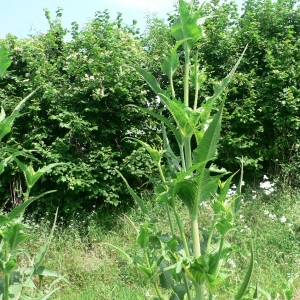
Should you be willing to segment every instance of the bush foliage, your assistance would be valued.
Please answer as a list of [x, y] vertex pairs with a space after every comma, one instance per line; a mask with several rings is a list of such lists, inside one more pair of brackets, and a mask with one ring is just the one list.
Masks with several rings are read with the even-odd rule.
[[[168, 84], [168, 78], [160, 72], [160, 65], [167, 50], [173, 42], [169, 24], [150, 16], [147, 29], [143, 35], [139, 35], [135, 27], [123, 25], [121, 14], [115, 21], [111, 20], [107, 11], [96, 13], [94, 18], [81, 30], [76, 22], [72, 23], [71, 40], [66, 39], [67, 31], [61, 25], [62, 10], [58, 8], [56, 18], [52, 20], [49, 11], [44, 10], [50, 26], [48, 31], [21, 39], [8, 35], [3, 41], [9, 49], [13, 63], [0, 83], [0, 103], [9, 112], [23, 98], [35, 89], [39, 88], [33, 99], [26, 104], [26, 114], [16, 122], [16, 126], [6, 142], [21, 148], [36, 150], [36, 168], [50, 163], [63, 162], [68, 163], [56, 169], [35, 187], [41, 192], [55, 187], [59, 192], [40, 203], [39, 208], [55, 209], [59, 204], [65, 211], [105, 203], [116, 205], [129, 202], [126, 189], [116, 173], [116, 168], [122, 172], [133, 187], [139, 188], [146, 182], [145, 177], [152, 173], [152, 166], [148, 157], [142, 150], [135, 150], [131, 141], [122, 139], [127, 136], [137, 137], [149, 143], [160, 143], [157, 133], [158, 124], [148, 117], [136, 114], [127, 104], [133, 104], [145, 107], [155, 100], [154, 96], [139, 76], [127, 66], [138, 65], [154, 74], [164, 89]], [[292, 184], [299, 185], [300, 150], [299, 85], [299, 46], [300, 16], [296, 1], [246, 0], [240, 12], [234, 2], [214, 0], [205, 4], [204, 15], [212, 14], [216, 16], [205, 20], [206, 37], [197, 44], [200, 66], [206, 66], [203, 70], [206, 80], [199, 93], [199, 103], [212, 93], [211, 88], [214, 80], [224, 78], [227, 70], [233, 66], [247, 43], [249, 47], [228, 89], [219, 151], [219, 164], [230, 170], [237, 170], [240, 158], [245, 157], [245, 174], [252, 180], [265, 174], [276, 175], [280, 174]], [[17, 197], [21, 193], [22, 179], [16, 167], [10, 166], [5, 172], [5, 180], [0, 187], [0, 193], [4, 203], [14, 203], [8, 199]], [[174, 85], [180, 96], [181, 83], [175, 76]], [[169, 18], [170, 25], [174, 19], [172, 14]], [[163, 109], [159, 103], [155, 109]]]

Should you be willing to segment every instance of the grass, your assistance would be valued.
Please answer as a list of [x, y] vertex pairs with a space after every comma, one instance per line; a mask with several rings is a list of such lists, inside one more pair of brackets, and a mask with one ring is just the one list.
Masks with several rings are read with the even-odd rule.
[[[49, 267], [67, 275], [68, 283], [61, 284], [61, 289], [55, 295], [54, 300], [89, 299], [121, 299], [125, 300], [146, 299], [151, 299], [155, 293], [152, 287], [132, 265], [128, 264], [125, 257], [117, 251], [104, 244], [109, 243], [124, 249], [131, 255], [140, 250], [136, 244], [136, 233], [129, 221], [128, 217], [137, 227], [141, 216], [135, 206], [124, 215], [111, 212], [94, 211], [87, 215], [81, 214], [74, 215], [73, 220], [66, 224], [63, 219], [59, 221], [51, 247], [46, 259]], [[283, 299], [283, 290], [293, 287], [296, 293], [293, 299], [300, 299], [300, 213], [300, 194], [296, 191], [284, 189], [267, 196], [260, 192], [254, 200], [250, 190], [245, 195], [245, 201], [240, 213], [237, 223], [237, 229], [231, 233], [231, 242], [239, 248], [249, 250], [251, 239], [254, 243], [256, 260], [254, 274], [251, 283], [253, 287], [258, 283], [259, 287], [270, 294], [271, 299], [276, 299], [276, 295], [282, 295], [277, 299]], [[246, 252], [237, 251], [233, 260], [238, 272], [227, 278], [220, 292], [222, 297], [216, 299], [230, 299], [236, 282], [240, 281], [245, 272], [248, 259]], [[40, 245], [42, 245], [50, 229], [50, 222], [46, 218], [36, 224], [30, 238], [26, 244], [26, 250], [34, 254]], [[163, 213], [159, 206], [152, 204], [156, 217], [162, 222], [162, 228], [165, 228]], [[205, 229], [205, 219], [210, 217], [210, 211], [204, 208], [201, 227]], [[186, 213], [183, 209], [181, 213], [184, 222]], [[232, 268], [228, 261], [226, 265], [228, 269]], [[188, 226], [187, 222], [184, 226]]]

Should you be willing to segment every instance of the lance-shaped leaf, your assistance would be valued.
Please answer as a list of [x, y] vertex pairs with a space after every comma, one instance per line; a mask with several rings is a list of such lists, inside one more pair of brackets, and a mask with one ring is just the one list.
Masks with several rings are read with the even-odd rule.
[[144, 214], [148, 216], [149, 214], [148, 210], [143, 201], [134, 191], [130, 186], [127, 181], [121, 173], [117, 170], [116, 171], [123, 180], [125, 183], [129, 192], [133, 198], [139, 206], [141, 210]]
[[180, 65], [179, 56], [179, 55], [177, 52], [178, 47], [184, 42], [187, 40], [179, 40], [181, 41], [177, 41], [174, 47], [175, 48], [171, 48], [169, 53], [168, 54], [164, 59], [161, 65], [161, 69], [165, 75], [166, 74], [168, 77], [171, 81], [174, 74]]
[[158, 120], [162, 122], [171, 130], [175, 137], [179, 146], [183, 145], [183, 141], [181, 136], [180, 134], [176, 128], [169, 119], [157, 113], [156, 113], [149, 109], [140, 107], [135, 105], [127, 105], [133, 107], [134, 107], [154, 117]]
[[[50, 291], [46, 294], [36, 298], [37, 297], [33, 298], [29, 296], [23, 295], [21, 296], [23, 297], [19, 299], [26, 300], [45, 300], [50, 299], [50, 298], [56, 291], [60, 289], [61, 288], [55, 288], [55, 289]], [[20, 298], [16, 298], [14, 299], [18, 299]]]
[[185, 298], [185, 294], [187, 293], [185, 284], [183, 283], [181, 284], [179, 284], [173, 287], [173, 290], [174, 292], [169, 299], [170, 300], [184, 300]]
[[172, 115], [178, 127], [178, 129], [183, 138], [190, 138], [197, 131], [197, 127], [196, 126], [198, 121], [200, 117], [199, 113], [194, 111], [190, 108], [186, 106], [180, 101], [176, 99], [169, 99], [166, 95], [162, 94], [160, 94], [161, 100], [167, 107], [169, 111]]
[[214, 102], [222, 93], [228, 85], [232, 78], [236, 70], [239, 65], [244, 54], [247, 48], [247, 46], [246, 46], [242, 54], [230, 72], [221, 82], [215, 84], [213, 88], [214, 90], [214, 95], [206, 99], [206, 107], [211, 109], [212, 106]]
[[208, 128], [205, 132], [202, 138], [197, 147], [193, 152], [194, 162], [198, 163], [209, 160], [216, 156], [216, 151], [220, 136], [221, 126], [222, 117], [223, 105], [222, 105], [217, 113], [214, 117]]
[[220, 194], [218, 198], [218, 201], [222, 203], [224, 202], [227, 196], [233, 177], [237, 174], [237, 172], [235, 173], [228, 178], [224, 183], [221, 183], [220, 188]]
[[26, 239], [27, 235], [26, 234], [22, 232], [22, 230], [25, 226], [23, 224], [17, 223], [7, 229], [3, 232], [3, 238], [8, 242], [11, 254], [14, 253], [14, 252], [19, 244]]
[[19, 205], [12, 210], [8, 215], [8, 216], [11, 221], [13, 219], [20, 214], [24, 212], [27, 207], [34, 201], [35, 201], [44, 196], [47, 194], [52, 193], [57, 191], [55, 190], [50, 190], [52, 191], [48, 191], [37, 196], [29, 199], [25, 202]]
[[247, 272], [241, 285], [234, 299], [234, 300], [238, 300], [242, 299], [242, 298], [246, 291], [250, 282], [250, 280], [252, 276], [254, 265], [254, 254], [253, 245], [251, 245], [251, 257], [249, 266]]
[[41, 265], [49, 248], [51, 241], [52, 240], [56, 224], [57, 219], [58, 209], [55, 214], [55, 216], [52, 228], [50, 234], [47, 239], [46, 241], [40, 249], [35, 257], [34, 264], [33, 269], [34, 267], [34, 273], [37, 274], [46, 276], [50, 276], [49, 275], [45, 275], [39, 272], [39, 269], [43, 266]]
[[160, 165], [162, 157], [165, 152], [164, 150], [158, 150], [152, 147], [146, 143], [136, 138], [128, 137], [127, 139], [133, 140], [137, 142], [145, 148], [150, 155], [153, 160], [154, 161], [156, 165]]
[[0, 141], [2, 140], [4, 136], [8, 134], [11, 130], [13, 122], [14, 121], [16, 117], [20, 116], [20, 114], [16, 113], [15, 113], [3, 119], [0, 123]]
[[47, 172], [48, 172], [53, 168], [60, 165], [64, 165], [64, 163], [53, 163], [43, 167], [36, 172], [34, 170], [32, 166], [32, 165], [27, 166], [19, 161], [17, 158], [14, 158], [18, 165], [21, 169], [23, 171], [28, 188], [32, 188], [39, 178]]
[[141, 68], [134, 66], [136, 67], [133, 67], [144, 79], [152, 89], [157, 95], [160, 94], [164, 94], [165, 92], [166, 91], [162, 90], [159, 84], [153, 75]]
[[179, 9], [180, 17], [171, 28], [172, 34], [177, 41], [186, 39], [187, 41], [185, 43], [190, 51], [195, 42], [202, 38], [203, 34], [202, 27], [198, 25], [198, 21], [201, 11], [201, 10], [196, 11], [195, 13], [191, 14], [187, 5], [185, 1], [179, 0]]
[[145, 249], [147, 246], [149, 241], [149, 237], [148, 224], [143, 224], [140, 229], [139, 235], [137, 241], [139, 245], [140, 245], [142, 249]]
[[7, 49], [4, 45], [5, 44], [1, 42], [0, 45], [0, 77], [2, 77], [4, 73], [10, 65], [11, 63], [11, 61], [9, 57], [9, 53]]
[[11, 160], [12, 160], [13, 156], [10, 156], [6, 158], [1, 161], [0, 162], [0, 174], [3, 173], [4, 169]]

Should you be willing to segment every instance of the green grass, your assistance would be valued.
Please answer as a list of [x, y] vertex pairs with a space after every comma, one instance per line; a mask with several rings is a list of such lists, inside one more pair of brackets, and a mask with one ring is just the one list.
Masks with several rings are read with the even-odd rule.
[[[63, 219], [59, 221], [51, 247], [46, 259], [48, 266], [67, 276], [69, 283], [63, 283], [53, 299], [57, 300], [84, 299], [121, 299], [125, 300], [146, 299], [151, 299], [155, 292], [150, 284], [136, 269], [133, 265], [128, 264], [125, 257], [117, 251], [104, 244], [108, 243], [118, 246], [133, 256], [139, 249], [136, 243], [136, 233], [128, 218], [137, 226], [141, 217], [138, 209], [134, 207], [124, 215], [111, 212], [94, 211], [88, 215], [78, 214], [66, 225]], [[240, 213], [241, 217], [237, 222], [237, 229], [231, 233], [230, 242], [245, 250], [250, 250], [250, 242], [252, 239], [255, 249], [255, 271], [250, 285], [255, 286], [257, 282], [259, 287], [269, 293], [274, 300], [283, 291], [284, 283], [294, 287], [296, 295], [293, 299], [300, 299], [300, 213], [300, 196], [296, 191], [285, 190], [267, 196], [262, 193], [256, 199], [252, 199], [251, 192], [245, 194], [245, 202]], [[247, 252], [237, 251], [234, 258], [237, 272], [230, 276], [220, 288], [221, 299], [230, 299], [237, 283], [243, 278], [249, 258]], [[45, 219], [36, 226], [26, 244], [26, 250], [34, 254], [40, 245], [42, 245], [50, 229], [50, 222]], [[162, 228], [166, 228], [165, 218], [161, 208], [157, 205], [152, 204], [156, 216], [162, 224]], [[209, 208], [204, 208], [201, 227], [205, 229], [206, 221], [211, 215]], [[184, 223], [186, 214], [183, 209], [181, 213]], [[275, 219], [270, 218], [269, 214], [277, 214]], [[287, 219], [283, 224], [280, 220], [283, 216]], [[188, 229], [189, 223], [184, 224]], [[231, 268], [227, 263], [226, 267]], [[284, 299], [281, 295], [280, 299]]]

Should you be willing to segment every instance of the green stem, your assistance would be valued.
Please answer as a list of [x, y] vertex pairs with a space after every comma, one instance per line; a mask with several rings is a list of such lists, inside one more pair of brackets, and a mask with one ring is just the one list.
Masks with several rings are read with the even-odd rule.
[[[28, 201], [31, 189], [32, 188], [28, 187], [26, 193], [24, 194], [25, 198], [24, 196], [24, 202]], [[20, 214], [21, 218], [22, 216], [23, 218], [24, 212], [23, 210]]]
[[194, 299], [199, 300], [204, 300], [204, 293], [205, 287], [204, 283], [199, 283], [201, 284], [194, 284], [195, 291], [196, 293], [196, 298]]
[[[155, 279], [153, 280], [151, 280], [154, 286], [156, 291], [159, 298], [159, 299], [164, 300], [164, 298]], [[144, 250], [147, 266], [150, 270], [151, 268], [151, 264], [150, 266], [149, 260], [148, 253]]]
[[185, 157], [183, 145], [181, 146], [180, 147], [180, 154], [182, 166], [183, 171], [186, 171]]
[[159, 299], [164, 300], [164, 298], [161, 292], [157, 283], [158, 282], [154, 282], [154, 286], [157, 294], [159, 298]]
[[217, 276], [219, 272], [221, 267], [222, 261], [220, 258], [221, 258], [221, 253], [223, 249], [225, 238], [224, 236], [221, 236], [221, 239], [218, 252], [217, 263], [216, 269], [214, 273], [215, 276]]
[[187, 42], [185, 42], [184, 51], [185, 49], [185, 66], [184, 83], [184, 103], [188, 108], [189, 106], [189, 83], [190, 65], [190, 50], [188, 49]]
[[[170, 228], [172, 236], [175, 236], [175, 232], [174, 227], [172, 222], [170, 210], [168, 205], [166, 202], [166, 210], [168, 218]], [[161, 178], [164, 183], [166, 182], [166, 180], [161, 167], [160, 163], [157, 164], [157, 165]]]
[[[4, 295], [4, 300], [9, 300], [9, 294], [10, 278], [10, 274], [7, 274], [7, 272], [5, 269], [5, 278]], [[5, 262], [6, 264], [9, 260], [9, 254], [8, 243], [5, 242]], [[6, 269], [6, 266], [5, 267]]]
[[175, 236], [175, 232], [174, 227], [172, 222], [170, 210], [168, 205], [166, 202], [166, 209], [169, 223], [172, 236], [174, 237]]
[[197, 216], [198, 214], [198, 209], [195, 210], [195, 211], [190, 214], [192, 231], [193, 250], [195, 259], [199, 258], [201, 255], [201, 250], [199, 233], [198, 220]]
[[197, 50], [195, 57], [195, 94], [194, 105], [193, 109], [196, 110], [197, 108], [199, 88], [198, 75], [198, 52]]
[[187, 278], [186, 279], [186, 275], [187, 274], [183, 273], [183, 278], [187, 294], [188, 300], [192, 300], [192, 297], [190, 289]]
[[210, 228], [210, 231], [207, 244], [206, 249], [206, 254], [209, 254], [211, 242], [214, 229], [218, 219], [218, 217], [219, 216], [215, 215]]
[[189, 138], [190, 139], [185, 139], [185, 148], [184, 146], [185, 152], [186, 166], [186, 170], [188, 170], [192, 165], [192, 161], [191, 152], [192, 154], [191, 147], [191, 139]]
[[175, 91], [173, 81], [173, 77], [171, 76], [170, 80], [170, 84], [171, 88], [172, 98], [175, 99]]
[[185, 251], [187, 258], [190, 255], [188, 246], [184, 230], [182, 226], [182, 223], [179, 215], [174, 206], [173, 208], [176, 220], [180, 233], [181, 239], [182, 239]]

